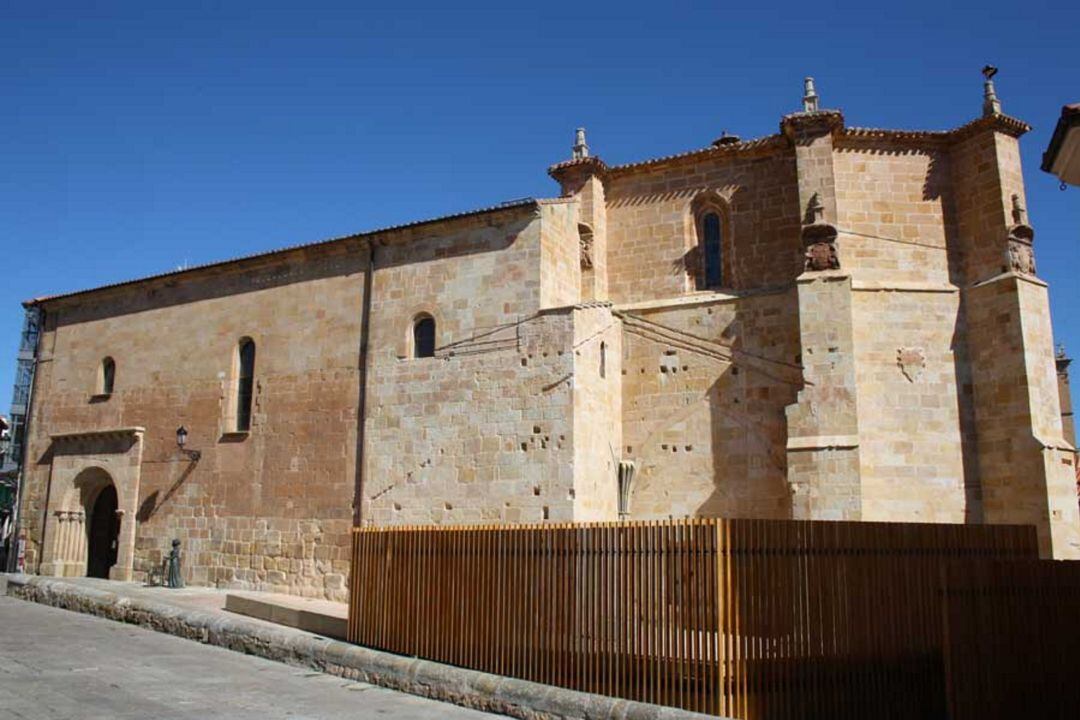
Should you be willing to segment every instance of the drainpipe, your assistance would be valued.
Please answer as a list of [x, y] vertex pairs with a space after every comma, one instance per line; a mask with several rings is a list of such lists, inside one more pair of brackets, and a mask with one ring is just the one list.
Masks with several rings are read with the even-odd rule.
[[368, 255], [364, 278], [363, 303], [361, 323], [358, 412], [357, 443], [357, 464], [353, 503], [353, 527], [360, 527], [362, 520], [362, 503], [366, 463], [365, 430], [367, 413], [366, 400], [370, 360], [368, 351], [369, 343], [375, 252], [374, 239], [369, 239], [364, 242]]

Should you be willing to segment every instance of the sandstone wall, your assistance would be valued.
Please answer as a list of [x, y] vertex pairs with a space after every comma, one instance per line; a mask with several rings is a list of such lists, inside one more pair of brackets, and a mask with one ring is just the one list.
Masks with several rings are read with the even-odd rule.
[[539, 265], [540, 289], [539, 300], [541, 308], [564, 307], [580, 302], [581, 294], [581, 269], [578, 224], [579, 213], [577, 203], [569, 200], [547, 200], [541, 205], [540, 242], [541, 259]]
[[[142, 577], [151, 566], [159, 566], [171, 538], [181, 538], [189, 582], [232, 587], [253, 587], [341, 598], [348, 566], [351, 489], [354, 475], [359, 335], [363, 265], [355, 247], [342, 245], [330, 250], [299, 251], [180, 282], [165, 280], [69, 301], [49, 310], [37, 383], [23, 518], [29, 533], [28, 566], [37, 566], [45, 513], [53, 449], [49, 434], [130, 426], [145, 426], [137, 514], [122, 519], [123, 524], [136, 523], [134, 577]], [[237, 342], [243, 337], [251, 337], [257, 345], [253, 416], [250, 433], [233, 434], [226, 421]], [[100, 361], [108, 355], [116, 362], [115, 390], [110, 397], [95, 397]], [[188, 448], [202, 453], [197, 463], [176, 451], [175, 429], [183, 423], [189, 432]], [[93, 465], [94, 446], [85, 447], [84, 464]]]
[[879, 282], [894, 286], [915, 283], [947, 283], [960, 281], [951, 261], [959, 257], [958, 249], [949, 247], [953, 235], [950, 164], [947, 150], [878, 141], [848, 139], [838, 144], [833, 155], [837, 204], [837, 225], [841, 232], [840, 247], [843, 269], [851, 271], [862, 283]]
[[623, 337], [621, 320], [613, 315], [608, 305], [591, 304], [574, 308], [572, 316], [574, 331], [573, 360], [574, 364], [573, 391], [574, 408], [573, 425], [574, 459], [574, 521], [609, 521], [618, 518], [618, 462], [623, 459], [621, 452], [623, 430], [622, 415], [622, 387]]
[[873, 139], [850, 139], [838, 144], [834, 159], [842, 265], [853, 277], [852, 305], [858, 400], [862, 518], [868, 520], [962, 522], [980, 517], [979, 493], [966, 355], [966, 341], [958, 283], [962, 283], [961, 254], [953, 225], [952, 174], [947, 148]]
[[632, 517], [646, 519], [693, 516], [751, 517], [783, 518], [791, 515], [784, 446], [787, 435], [784, 408], [793, 401], [799, 386], [797, 314], [793, 313], [794, 292], [788, 291], [751, 297], [659, 302], [624, 307], [623, 414], [623, 455], [638, 464], [632, 507]]
[[969, 467], [970, 483], [965, 480], [965, 449], [969, 463], [974, 460], [974, 438], [960, 396], [965, 372], [957, 291], [911, 292], [873, 289], [854, 293], [855, 357], [857, 383], [863, 520], [930, 522], [963, 522], [979, 517], [977, 470]]
[[[366, 444], [368, 448], [363, 516], [365, 524], [402, 524], [567, 521], [573, 519], [574, 325], [570, 309], [541, 311], [542, 275], [551, 252], [563, 253], [569, 207], [564, 204], [551, 206], [556, 212], [550, 228], [544, 211], [508, 224], [472, 228], [455, 233], [413, 237], [407, 243], [391, 244], [376, 250], [373, 297]], [[437, 319], [436, 357], [414, 359], [402, 339], [409, 336], [412, 318], [424, 311]]]
[[700, 269], [698, 242], [691, 206], [696, 196], [709, 191], [728, 199], [730, 211], [730, 231], [722, 240], [722, 268], [725, 288], [745, 289], [789, 283], [799, 274], [801, 263], [798, 235], [799, 217], [794, 158], [790, 152], [776, 147], [740, 156], [720, 151], [697, 158], [651, 167], [614, 172], [606, 184], [608, 295], [615, 304], [679, 296], [696, 288], [694, 280]]

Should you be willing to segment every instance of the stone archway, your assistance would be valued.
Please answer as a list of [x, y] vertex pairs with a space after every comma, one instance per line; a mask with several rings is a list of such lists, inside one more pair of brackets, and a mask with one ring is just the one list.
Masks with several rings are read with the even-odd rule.
[[52, 435], [50, 481], [45, 522], [43, 526], [42, 559], [37, 571], [44, 575], [77, 577], [89, 575], [117, 580], [130, 580], [133, 570], [136, 515], [144, 430], [140, 427]]
[[86, 573], [87, 577], [109, 578], [111, 569], [116, 564], [118, 553], [118, 546], [121, 518], [118, 512], [118, 500], [115, 487], [111, 482], [98, 492], [93, 504], [87, 509], [87, 546]]

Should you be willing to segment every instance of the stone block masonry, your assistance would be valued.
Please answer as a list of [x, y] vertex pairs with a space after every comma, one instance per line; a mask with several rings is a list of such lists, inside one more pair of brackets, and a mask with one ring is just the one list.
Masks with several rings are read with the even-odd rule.
[[[1039, 279], [1017, 148], [1027, 125], [994, 111], [949, 132], [849, 128], [840, 111], [812, 109], [784, 116], [777, 133], [745, 142], [729, 137], [685, 154], [612, 167], [587, 152], [549, 168], [562, 197], [519, 202], [31, 302], [43, 312], [21, 514], [30, 570], [69, 577], [105, 566], [114, 579], [145, 578], [159, 566], [172, 538], [181, 538], [187, 582], [342, 599], [351, 524], [474, 524], [703, 516], [1034, 524], [1047, 557], [1080, 557], [1080, 518], [1075, 497], [1075, 453], [1063, 429], [1046, 285]], [[238, 347], [254, 342], [254, 367], [244, 367]], [[721, 234], [716, 247], [704, 243], [704, 219]], [[190, 431], [185, 452], [175, 445], [179, 425]], [[103, 388], [106, 358], [113, 363], [112, 387]]]

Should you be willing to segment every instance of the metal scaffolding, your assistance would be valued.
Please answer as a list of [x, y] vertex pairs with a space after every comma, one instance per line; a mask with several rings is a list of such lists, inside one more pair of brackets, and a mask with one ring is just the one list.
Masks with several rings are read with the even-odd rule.
[[23, 473], [28, 417], [36, 363], [36, 354], [40, 329], [40, 310], [30, 306], [26, 311], [17, 355], [15, 378], [9, 417], [10, 441], [0, 460], [0, 569], [15, 570], [19, 555], [17, 544], [16, 530], [18, 522], [20, 480]]

